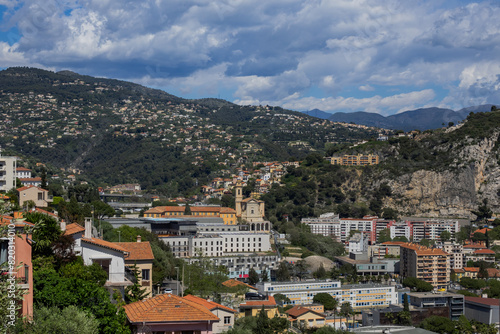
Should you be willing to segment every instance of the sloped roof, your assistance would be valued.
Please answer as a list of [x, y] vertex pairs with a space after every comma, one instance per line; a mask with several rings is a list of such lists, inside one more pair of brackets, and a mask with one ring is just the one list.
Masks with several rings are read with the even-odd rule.
[[66, 226], [66, 231], [65, 229], [64, 235], [73, 235], [77, 233], [80, 233], [85, 231], [85, 228], [80, 225], [76, 223], [71, 223]]
[[320, 316], [325, 317], [325, 315], [321, 313], [317, 312], [306, 307], [300, 306], [294, 306], [294, 307], [284, 312], [286, 313], [290, 316], [294, 318], [296, 318], [300, 316], [309, 312], [311, 312]]
[[82, 242], [85, 242], [106, 248], [125, 253], [127, 253], [127, 250], [120, 246], [114, 243], [99, 239], [93, 238], [81, 238]]
[[473, 267], [464, 267], [464, 269], [463, 267], [464, 271], [469, 272], [479, 272], [479, 269], [481, 268]]
[[277, 307], [277, 305], [273, 296], [269, 296], [267, 300], [249, 300], [245, 301], [245, 303], [240, 304], [240, 308], [254, 308], [258, 307], [259, 308], [264, 306], [265, 307]]
[[243, 282], [239, 281], [235, 279], [229, 279], [229, 280], [222, 282], [223, 285], [230, 288], [233, 287], [239, 286], [243, 286], [248, 288], [252, 290], [258, 290], [258, 289], [250, 285]]
[[449, 254], [440, 249], [434, 248], [429, 248], [418, 244], [412, 243], [405, 243], [400, 245], [400, 247], [410, 249], [416, 252], [417, 255], [441, 255], [446, 256]]
[[493, 255], [497, 254], [492, 250], [488, 249], [478, 249], [473, 252], [473, 254], [488, 254]]
[[468, 302], [472, 302], [485, 305], [494, 306], [499, 306], [500, 304], [500, 300], [498, 299], [493, 298], [473, 297], [465, 296], [465, 301]]
[[188, 295], [184, 297], [183, 298], [191, 301], [205, 307], [209, 310], [211, 311], [218, 308], [221, 309], [234, 313], [238, 312], [235, 310], [220, 304], [192, 295]]
[[221, 320], [206, 308], [191, 301], [181, 297], [170, 294], [162, 294], [151, 298], [129, 304], [124, 306], [127, 317], [131, 323], [152, 322], [161, 322], [165, 323], [172, 322], [213, 322]]
[[115, 244], [125, 249], [129, 254], [124, 260], [154, 260], [154, 256], [149, 241], [143, 242], [115, 242]]

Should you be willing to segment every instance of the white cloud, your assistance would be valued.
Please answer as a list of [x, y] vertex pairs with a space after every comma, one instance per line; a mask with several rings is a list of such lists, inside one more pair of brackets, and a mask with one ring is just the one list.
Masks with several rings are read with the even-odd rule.
[[[428, 0], [413, 2], [400, 1], [356, 0], [321, 1], [273, 0], [258, 2], [251, 0], [173, 0], [168, 2], [155, 0], [47, 0], [42, 6], [39, 1], [31, 0], [21, 2], [0, 0], [8, 9], [2, 23], [4, 27], [16, 27], [22, 37], [14, 46], [1, 45], [1, 57], [7, 61], [3, 65], [15, 64], [80, 70], [87, 74], [127, 79], [165, 89], [173, 87], [182, 92], [214, 95], [216, 89], [232, 90], [235, 100], [241, 103], [268, 101], [296, 109], [361, 110], [390, 113], [412, 106], [419, 107], [434, 101], [443, 90], [450, 90], [449, 98], [438, 97], [440, 106], [451, 106], [496, 99], [500, 63], [497, 59], [500, 46], [500, 21], [493, 19], [500, 16], [500, 6], [497, 2], [483, 1], [453, 8], [440, 8], [438, 2]], [[382, 86], [405, 87], [399, 91], [416, 91], [383, 98], [378, 90]], [[373, 92], [373, 98], [359, 99], [345, 95], [346, 87], [355, 92]], [[315, 97], [308, 97], [309, 91], [315, 91]], [[318, 91], [325, 92], [322, 99]]]

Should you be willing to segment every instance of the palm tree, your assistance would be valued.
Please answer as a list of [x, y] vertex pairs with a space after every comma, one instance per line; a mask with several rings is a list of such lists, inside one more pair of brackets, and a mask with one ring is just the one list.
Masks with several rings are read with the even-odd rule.
[[346, 317], [347, 323], [348, 325], [349, 320], [349, 316], [354, 313], [351, 305], [349, 302], [343, 302], [341, 306], [340, 313], [341, 315]]
[[[339, 304], [339, 302], [335, 297], [334, 300], [332, 303], [333, 308], [334, 322], [334, 328], [336, 328], [336, 315], [338, 306]], [[340, 329], [340, 326], [339, 327]]]

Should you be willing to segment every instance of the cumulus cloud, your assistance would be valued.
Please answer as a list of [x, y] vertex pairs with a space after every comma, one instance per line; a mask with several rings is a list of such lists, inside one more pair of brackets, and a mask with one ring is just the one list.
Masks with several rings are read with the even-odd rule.
[[[173, 0], [168, 2], [153, 0], [48, 0], [42, 5], [36, 0], [16, 1], [0, 0], [6, 8], [2, 23], [4, 30], [16, 28], [20, 38], [12, 47], [1, 45], [0, 56], [6, 65], [20, 63], [26, 65], [39, 64], [44, 68], [69, 69], [86, 74], [125, 79], [168, 90], [174, 86], [177, 92], [214, 95], [218, 89], [231, 90], [234, 101], [246, 104], [267, 102], [295, 109], [362, 110], [384, 113], [395, 113], [406, 107], [420, 107], [432, 102], [443, 106], [452, 106], [496, 99], [500, 64], [497, 56], [500, 46], [500, 22], [494, 19], [500, 15], [500, 5], [496, 2], [484, 1], [462, 5], [429, 1], [405, 2], [401, 1], [349, 0], [328, 1], [274, 0], [259, 2], [251, 0]], [[346, 95], [346, 91], [373, 92], [373, 97], [362, 99]], [[392, 95], [377, 90], [381, 87], [403, 87]], [[443, 96], [443, 91], [449, 91], [449, 96]]]

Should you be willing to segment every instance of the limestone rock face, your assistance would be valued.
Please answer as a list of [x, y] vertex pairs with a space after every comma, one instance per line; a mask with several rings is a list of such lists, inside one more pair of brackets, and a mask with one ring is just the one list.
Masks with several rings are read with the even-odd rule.
[[392, 180], [383, 180], [391, 186], [394, 196], [385, 203], [386, 206], [392, 207], [403, 213], [433, 217], [467, 217], [474, 218], [470, 211], [475, 210], [484, 198], [488, 198], [488, 203], [494, 213], [500, 213], [500, 174], [498, 142], [499, 132], [495, 132], [485, 139], [476, 143], [470, 141], [466, 144], [451, 149], [456, 151], [456, 164], [449, 170], [440, 172], [429, 170], [419, 170], [413, 173], [404, 175]]

